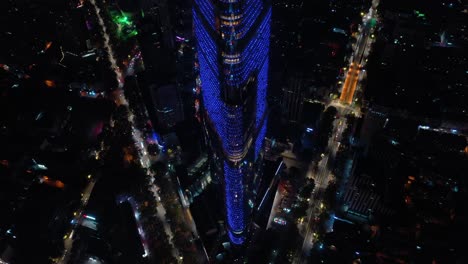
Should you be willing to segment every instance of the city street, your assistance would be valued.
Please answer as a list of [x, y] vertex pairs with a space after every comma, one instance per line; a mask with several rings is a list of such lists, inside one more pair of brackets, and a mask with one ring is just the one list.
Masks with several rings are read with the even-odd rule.
[[354, 95], [357, 88], [362, 77], [362, 67], [369, 53], [373, 28], [373, 24], [369, 22], [376, 17], [374, 8], [378, 2], [374, 0], [373, 7], [370, 8], [369, 13], [363, 16], [363, 26], [358, 37], [354, 51], [350, 58], [351, 63], [343, 85], [342, 93], [339, 100], [330, 102], [327, 107], [333, 106], [337, 108], [339, 117], [334, 120], [332, 134], [329, 139], [326, 153], [321, 154], [322, 159], [319, 161], [317, 171], [311, 163], [307, 174], [314, 178], [316, 184], [315, 189], [310, 198], [307, 220], [303, 223], [307, 225], [303, 243], [297, 252], [294, 259], [294, 263], [307, 263], [307, 257], [314, 245], [315, 240], [316, 224], [314, 220], [318, 217], [323, 210], [330, 209], [322, 207], [323, 197], [324, 192], [332, 176], [329, 163], [330, 157], [334, 158], [339, 148], [343, 133], [348, 125], [345, 116], [348, 114], [359, 114], [360, 110], [353, 105]]
[[371, 9], [368, 14], [363, 17], [363, 21], [362, 28], [359, 35], [358, 35], [353, 54], [350, 59], [350, 65], [343, 84], [341, 94], [339, 101], [343, 104], [352, 104], [359, 81], [363, 79], [363, 70], [361, 70], [364, 66], [372, 44], [373, 36], [374, 25], [372, 21], [376, 19], [375, 17], [375, 12]]
[[[103, 33], [104, 41], [104, 46], [108, 54], [108, 58], [112, 69], [115, 73], [119, 86], [115, 93], [112, 93], [113, 98], [110, 98], [119, 105], [124, 105], [128, 106], [128, 102], [125, 97], [123, 90], [124, 82], [124, 77], [121, 70], [118, 66], [110, 41], [110, 37], [102, 17], [100, 14], [100, 9], [97, 5], [95, 0], [90, 0], [90, 2], [94, 8], [97, 17]], [[149, 155], [147, 149], [146, 143], [143, 139], [142, 133], [135, 127], [133, 114], [129, 111], [128, 119], [132, 127], [132, 135], [137, 147], [139, 153], [140, 163], [142, 167], [148, 169], [148, 172], [153, 176], [150, 168], [151, 164]], [[179, 251], [177, 250], [172, 242], [173, 234], [165, 216], [165, 209], [160, 200], [157, 193], [152, 190], [157, 187], [151, 182], [149, 183], [150, 189], [154, 195], [156, 201], [158, 214], [157, 215], [163, 224], [165, 233], [168, 237], [172, 247], [174, 248], [172, 252], [175, 259], [179, 260]], [[130, 75], [134, 73], [129, 70]]]
[[358, 65], [353, 62], [349, 67], [349, 69], [344, 83], [342, 92], [340, 98], [340, 102], [342, 103], [351, 104], [353, 100], [354, 95], [359, 78], [360, 70], [360, 65]]
[[70, 255], [73, 251], [73, 244], [74, 234], [77, 228], [79, 223], [90, 197], [95, 185], [96, 181], [97, 180], [93, 179], [89, 183], [83, 192], [79, 208], [74, 214], [74, 218], [72, 220], [72, 226], [71, 230], [64, 238], [64, 251], [61, 257], [58, 262], [60, 264], [64, 264], [68, 263]]
[[95, 0], [57, 1], [28, 1], [0, 0], [2, 48], [0, 52], [0, 256], [0, 264], [102, 264], [107, 263], [150, 264], [267, 263], [271, 264], [372, 263], [468, 263], [468, 253], [460, 242], [468, 235], [467, 209], [463, 205], [468, 195], [468, 103], [466, 18], [468, 5], [463, 1], [421, 1], [341, 0], [325, 1], [183, 0], [117, 1]]

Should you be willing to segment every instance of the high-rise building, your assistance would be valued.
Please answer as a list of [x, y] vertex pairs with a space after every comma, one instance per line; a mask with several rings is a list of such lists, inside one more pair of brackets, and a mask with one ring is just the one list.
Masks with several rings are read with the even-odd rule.
[[283, 93], [282, 98], [282, 111], [285, 119], [289, 122], [300, 122], [301, 120], [302, 109], [303, 107], [304, 94], [302, 90], [304, 85], [304, 80], [301, 75], [297, 74], [297, 75], [291, 78], [287, 86], [282, 89]]
[[251, 217], [251, 211], [255, 207], [256, 191], [261, 179], [259, 169], [261, 151], [266, 129], [266, 98], [268, 73], [271, 6], [268, 0], [195, 0], [193, 11], [194, 30], [199, 61], [203, 104], [206, 114], [206, 123], [215, 162], [218, 168], [217, 174], [224, 186], [227, 232], [232, 243], [238, 245], [244, 244]]

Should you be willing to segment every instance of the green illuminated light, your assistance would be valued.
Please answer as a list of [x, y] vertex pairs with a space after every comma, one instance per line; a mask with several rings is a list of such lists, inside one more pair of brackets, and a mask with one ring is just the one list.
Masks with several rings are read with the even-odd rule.
[[422, 18], [426, 17], [425, 16], [425, 14], [420, 12], [421, 11], [415, 10], [414, 13], [417, 17]]
[[120, 38], [125, 40], [134, 36], [138, 35], [138, 31], [137, 31], [133, 22], [132, 19], [131, 15], [126, 14], [123, 12], [111, 11], [111, 15], [113, 22], [117, 24], [117, 33], [119, 37]]
[[123, 24], [129, 26], [132, 24], [129, 20], [128, 17], [124, 16], [120, 17], [118, 17], [116, 18], [118, 23]]

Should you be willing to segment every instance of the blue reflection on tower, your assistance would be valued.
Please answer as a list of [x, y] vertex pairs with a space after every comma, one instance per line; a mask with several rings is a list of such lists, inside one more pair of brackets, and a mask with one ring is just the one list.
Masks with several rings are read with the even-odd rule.
[[268, 72], [271, 7], [268, 0], [195, 0], [193, 11], [194, 33], [195, 33], [202, 89], [202, 95], [211, 142], [220, 169], [224, 177], [224, 183], [227, 225], [229, 238], [235, 244], [242, 244], [246, 237], [246, 229], [249, 222], [251, 209], [247, 203], [255, 200], [255, 190], [259, 181], [257, 172], [259, 159], [266, 130], [266, 99]]

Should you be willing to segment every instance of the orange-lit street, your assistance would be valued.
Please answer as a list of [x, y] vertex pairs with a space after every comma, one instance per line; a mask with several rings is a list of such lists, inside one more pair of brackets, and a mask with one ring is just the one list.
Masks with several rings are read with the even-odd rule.
[[[315, 190], [309, 199], [309, 207], [307, 215], [301, 223], [301, 230], [304, 230], [304, 238], [294, 257], [293, 263], [299, 264], [303, 264], [307, 263], [307, 258], [315, 244], [320, 246], [316, 236], [317, 227], [312, 220], [316, 218], [327, 209], [323, 206], [324, 192], [327, 187], [329, 182], [333, 179], [333, 173], [330, 169], [331, 165], [340, 147], [344, 132], [348, 125], [346, 115], [351, 113], [358, 116], [360, 115], [360, 108], [359, 104], [354, 104], [356, 91], [359, 89], [359, 84], [365, 72], [364, 68], [374, 37], [374, 32], [376, 17], [375, 8], [379, 2], [375, 0], [372, 6], [367, 13], [362, 13], [363, 18], [363, 22], [358, 34], [354, 48], [349, 60], [350, 64], [343, 82], [341, 93], [339, 100], [332, 100], [327, 107], [330, 106], [336, 107], [339, 113], [339, 117], [333, 122], [333, 130], [328, 142], [327, 151], [321, 155], [321, 159], [316, 166], [310, 165], [307, 175], [315, 180]], [[326, 227], [331, 230], [331, 226]]]
[[355, 94], [358, 87], [359, 81], [361, 78], [360, 74], [366, 70], [361, 70], [364, 66], [367, 60], [367, 56], [369, 52], [372, 41], [374, 37], [373, 32], [373, 28], [375, 24], [371, 22], [371, 12], [364, 17], [365, 22], [356, 41], [354, 51], [351, 57], [351, 63], [347, 72], [342, 88], [340, 97], [339, 102], [343, 104], [352, 104], [354, 99]]
[[351, 104], [353, 99], [356, 88], [358, 83], [360, 70], [360, 67], [353, 62], [350, 66], [345, 80], [340, 98], [340, 102], [342, 103]]

